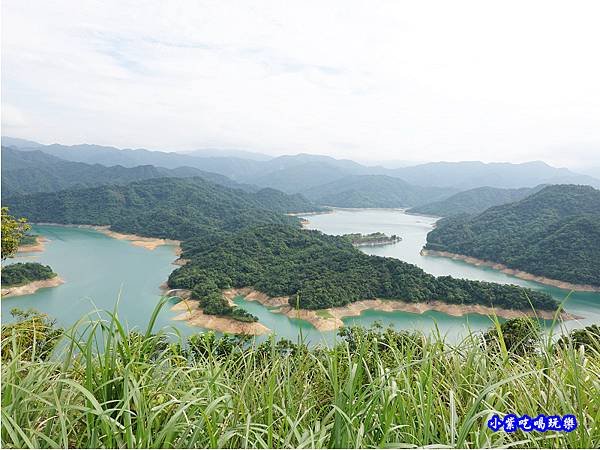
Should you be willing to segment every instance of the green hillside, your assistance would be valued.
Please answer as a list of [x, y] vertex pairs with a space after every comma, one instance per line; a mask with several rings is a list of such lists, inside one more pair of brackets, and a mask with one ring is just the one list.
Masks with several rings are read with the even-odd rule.
[[482, 187], [460, 192], [445, 199], [411, 208], [407, 212], [413, 214], [421, 214], [442, 217], [449, 217], [464, 214], [472, 215], [480, 213], [491, 207], [517, 201], [540, 190], [543, 186], [535, 188], [505, 189], [489, 187]]
[[303, 210], [314, 210], [315, 206], [307, 201], [302, 202], [300, 197], [293, 197], [291, 205], [287, 206], [282, 200], [282, 194], [275, 191], [264, 192], [259, 195], [231, 189], [208, 182], [200, 178], [158, 178], [131, 183], [123, 186], [110, 185], [91, 188], [11, 197], [5, 201], [14, 215], [26, 217], [32, 222], [46, 222], [68, 224], [110, 225], [113, 230], [145, 236], [178, 239], [182, 240], [207, 233], [232, 232], [252, 225], [269, 223], [298, 224], [297, 219], [285, 216], [281, 212], [297, 212]]
[[589, 186], [567, 185], [555, 185], [546, 187], [537, 193], [517, 202], [491, 208], [474, 217], [463, 216], [440, 220], [437, 227], [428, 234], [426, 248], [462, 254], [501, 263], [513, 268], [553, 279], [574, 283], [600, 286], [600, 191]]
[[457, 191], [447, 188], [426, 187], [411, 185], [400, 179], [382, 175], [352, 175], [303, 191], [305, 196], [316, 203], [331, 206], [354, 208], [362, 208], [366, 207], [377, 208], [395, 208], [412, 206], [443, 198]]
[[184, 246], [183, 257], [192, 261], [171, 274], [168, 283], [170, 287], [203, 290], [206, 285], [220, 288], [252, 286], [271, 296], [293, 296], [289, 303], [296, 307], [296, 300], [301, 308], [316, 309], [345, 305], [357, 300], [375, 298], [400, 299], [415, 302], [435, 300], [458, 304], [479, 304], [517, 309], [530, 309], [529, 300], [537, 309], [554, 310], [557, 303], [547, 294], [509, 285], [455, 279], [448, 276], [435, 278], [414, 265], [395, 259], [367, 255], [355, 248], [348, 239], [282, 225], [265, 225], [251, 228], [221, 239], [210, 241], [195, 241]]
[[300, 295], [300, 306], [311, 309], [347, 304], [356, 300], [377, 297], [399, 299], [416, 302], [434, 300], [456, 303], [493, 305], [518, 309], [528, 309], [530, 300], [537, 309], [554, 310], [557, 304], [549, 295], [512, 286], [431, 276], [415, 266], [395, 259], [369, 256], [354, 248], [348, 239], [300, 229], [298, 219], [281, 214], [301, 209], [314, 210], [314, 205], [297, 196], [290, 197], [275, 190], [264, 190], [256, 194], [222, 187], [198, 178], [181, 179], [159, 178], [136, 182], [123, 186], [109, 186], [14, 197], [7, 200], [13, 214], [26, 217], [33, 222], [47, 222], [104, 225], [110, 225], [113, 230], [141, 235], [182, 240], [183, 258], [192, 261], [174, 272], [169, 279], [170, 287], [194, 289], [210, 300], [215, 308], [222, 306], [213, 295], [218, 288], [253, 286], [271, 295]]

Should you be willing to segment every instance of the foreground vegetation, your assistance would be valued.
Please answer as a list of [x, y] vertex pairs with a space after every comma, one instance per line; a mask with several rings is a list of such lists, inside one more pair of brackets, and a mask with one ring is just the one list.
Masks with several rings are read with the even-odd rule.
[[565, 185], [552, 185], [520, 201], [491, 208], [473, 217], [467, 215], [439, 220], [437, 227], [428, 234], [426, 248], [450, 252], [501, 263], [509, 267], [553, 279], [578, 284], [588, 284], [600, 286], [600, 191], [589, 186]]
[[[442, 337], [380, 329], [343, 328], [336, 344], [329, 349], [273, 339], [259, 344], [234, 336], [217, 337], [214, 333], [196, 334], [185, 342], [162, 331], [152, 334], [152, 319], [147, 330], [128, 333], [115, 315], [107, 313], [102, 319], [81, 322], [78, 327], [61, 333], [49, 320], [39, 315], [21, 314], [21, 322], [2, 328], [2, 447], [150, 447], [304, 448], [311, 447], [388, 447], [438, 445], [458, 447], [596, 448], [600, 447], [600, 356], [597, 329], [583, 332], [575, 340], [565, 339], [556, 345], [551, 338], [539, 338], [535, 328], [520, 320], [510, 328], [499, 324], [485, 336], [471, 335], [456, 344], [448, 344]], [[572, 432], [493, 432], [485, 426], [489, 418], [510, 413], [531, 415], [575, 414], [580, 425]]]
[[9, 265], [2, 267], [1, 276], [1, 282], [4, 287], [26, 284], [35, 281], [45, 280], [53, 278], [57, 276], [50, 266], [37, 263], [29, 263], [18, 263]]

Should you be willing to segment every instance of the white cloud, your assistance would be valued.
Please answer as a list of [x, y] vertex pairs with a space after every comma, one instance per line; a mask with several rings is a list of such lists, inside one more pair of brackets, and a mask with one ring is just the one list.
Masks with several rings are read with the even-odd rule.
[[[58, 1], [32, 2], [9, 0], [2, 3], [3, 110], [12, 105], [28, 116], [19, 136], [47, 142], [90, 142], [120, 146], [177, 149], [211, 146], [238, 147], [273, 153], [314, 152], [354, 158], [436, 160], [515, 160], [543, 159], [574, 164], [581, 158], [600, 159], [600, 59], [596, 56], [600, 33], [596, 22], [600, 6], [595, 0], [569, 3], [507, 1], [494, 6], [486, 2], [306, 1], [299, 2], [159, 1]], [[580, 142], [591, 143], [570, 160], [557, 150]]]
[[2, 129], [8, 131], [13, 130], [17, 132], [21, 131], [26, 125], [26, 120], [24, 114], [19, 109], [12, 105], [7, 103], [3, 103], [2, 106], [1, 117], [2, 115]]

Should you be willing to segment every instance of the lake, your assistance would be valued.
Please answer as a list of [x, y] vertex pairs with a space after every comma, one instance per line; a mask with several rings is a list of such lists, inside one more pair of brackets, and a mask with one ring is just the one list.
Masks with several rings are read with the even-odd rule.
[[[119, 316], [132, 328], [144, 329], [160, 295], [159, 287], [176, 267], [172, 263], [176, 258], [173, 246], [163, 246], [153, 250], [137, 247], [126, 241], [114, 239], [96, 231], [81, 228], [53, 226], [34, 226], [34, 231], [49, 239], [43, 252], [20, 254], [14, 261], [34, 261], [50, 265], [66, 282], [61, 286], [40, 290], [32, 295], [2, 299], [2, 322], [11, 321], [10, 308], [17, 307], [24, 309], [34, 308], [53, 316], [62, 326], [69, 326], [91, 311], [98, 309], [113, 309], [118, 300]], [[400, 236], [403, 241], [390, 245], [362, 248], [366, 253], [398, 258], [414, 264], [435, 275], [450, 275], [463, 278], [515, 284], [545, 291], [562, 301], [570, 293], [560, 289], [522, 280], [488, 268], [477, 267], [449, 259], [419, 255], [427, 234], [433, 228], [436, 218], [409, 215], [399, 210], [339, 210], [327, 214], [308, 216], [308, 227], [332, 234], [383, 232]], [[365, 311], [361, 316], [346, 319], [344, 323], [368, 325], [378, 321], [385, 325], [392, 324], [399, 329], [418, 329], [426, 331], [437, 331], [453, 340], [463, 334], [466, 329], [481, 330], [490, 326], [489, 317], [475, 314], [456, 317], [433, 311], [422, 314], [394, 312]], [[235, 302], [257, 316], [261, 322], [280, 336], [296, 340], [300, 334], [311, 342], [332, 342], [336, 333], [321, 333], [308, 323], [274, 313], [260, 304], [237, 298]], [[567, 328], [575, 328], [600, 322], [600, 293], [572, 293], [566, 303], [567, 310], [586, 319], [567, 322]], [[157, 326], [175, 326], [183, 336], [203, 329], [171, 320], [177, 314], [164, 307], [158, 318]]]

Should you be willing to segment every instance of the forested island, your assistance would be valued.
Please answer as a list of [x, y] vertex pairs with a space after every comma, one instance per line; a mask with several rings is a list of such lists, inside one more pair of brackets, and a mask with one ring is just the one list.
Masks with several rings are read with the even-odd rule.
[[352, 233], [343, 235], [342, 237], [349, 240], [354, 246], [361, 246], [384, 245], [391, 244], [399, 242], [403, 239], [396, 235], [387, 236], [386, 234], [379, 232], [375, 232], [370, 234]]
[[30, 294], [41, 288], [53, 287], [64, 283], [53, 270], [50, 266], [37, 263], [29, 263], [19, 263], [3, 266], [1, 272], [2, 296], [6, 297]]
[[[369, 256], [354, 247], [350, 238], [325, 235], [317, 231], [301, 230], [299, 218], [285, 215], [292, 208], [286, 207], [287, 195], [275, 190], [251, 193], [224, 187], [196, 178], [185, 179], [161, 178], [136, 182], [121, 186], [109, 186], [14, 197], [9, 199], [16, 215], [28, 217], [32, 222], [105, 225], [118, 232], [180, 240], [186, 265], [174, 271], [169, 278], [168, 287], [191, 290], [194, 298], [200, 300], [206, 313], [227, 316], [244, 321], [255, 321], [254, 317], [222, 298], [221, 290], [251, 286], [270, 296], [286, 296], [292, 306], [310, 310], [346, 305], [359, 300], [379, 298], [419, 302], [440, 301], [457, 305], [474, 305], [521, 310], [537, 309], [551, 311], [556, 309], [557, 303], [547, 294], [513, 286], [432, 276], [415, 266], [392, 258]], [[314, 211], [315, 206], [301, 197], [288, 198], [296, 209], [300, 200], [305, 202], [307, 210]]]
[[425, 250], [468, 256], [483, 260], [502, 264], [509, 268], [546, 278], [549, 283], [556, 280], [582, 286], [600, 287], [600, 191], [589, 186], [569, 185], [554, 185], [545, 188], [521, 201], [491, 208], [476, 216], [463, 215], [438, 221], [437, 227], [428, 234]]
[[37, 263], [17, 263], [4, 266], [1, 272], [1, 280], [3, 287], [9, 287], [26, 284], [35, 281], [45, 280], [53, 278], [57, 276], [53, 271], [50, 266]]

